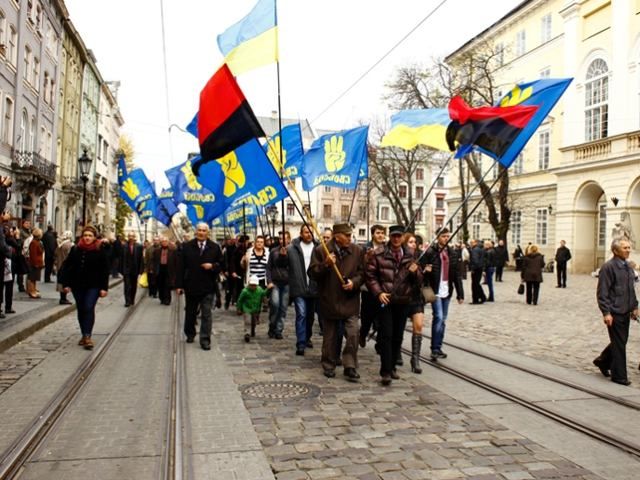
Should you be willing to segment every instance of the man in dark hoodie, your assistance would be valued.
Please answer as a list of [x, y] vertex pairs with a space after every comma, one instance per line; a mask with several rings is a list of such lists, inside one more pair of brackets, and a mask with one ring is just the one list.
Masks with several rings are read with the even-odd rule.
[[282, 334], [289, 300], [289, 259], [286, 248], [290, 242], [290, 235], [288, 231], [284, 233], [285, 240], [282, 245], [271, 250], [266, 271], [267, 285], [272, 285], [270, 300], [269, 327], [268, 334], [269, 338], [274, 338], [279, 340], [283, 338]]

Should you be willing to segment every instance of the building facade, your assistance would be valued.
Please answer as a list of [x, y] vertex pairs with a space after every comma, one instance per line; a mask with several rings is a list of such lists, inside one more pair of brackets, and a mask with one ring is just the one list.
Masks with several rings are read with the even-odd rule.
[[[590, 272], [598, 268], [610, 255], [609, 246], [612, 239], [623, 236], [631, 239], [635, 257], [640, 246], [637, 236], [640, 232], [640, 58], [640, 2], [633, 0], [581, 0], [531, 0], [523, 2], [508, 14], [448, 57], [450, 63], [487, 41], [503, 49], [501, 68], [497, 72], [496, 85], [505, 92], [515, 83], [543, 77], [574, 77], [572, 84], [529, 142], [522, 155], [511, 168], [511, 227], [508, 237], [511, 251], [518, 244], [537, 243], [550, 261], [560, 240], [565, 240], [574, 255], [569, 268], [575, 272]], [[493, 234], [481, 212], [471, 220], [471, 228], [481, 237], [492, 238]], [[452, 189], [450, 209], [459, 203], [459, 190]]]

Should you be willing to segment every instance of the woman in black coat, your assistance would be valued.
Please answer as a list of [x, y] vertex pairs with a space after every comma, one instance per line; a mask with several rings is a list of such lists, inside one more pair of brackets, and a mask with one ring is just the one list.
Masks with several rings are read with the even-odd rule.
[[526, 282], [526, 300], [527, 304], [537, 305], [538, 301], [540, 285], [543, 281], [542, 276], [543, 269], [545, 265], [543, 256], [539, 252], [538, 245], [531, 245], [527, 254], [523, 259], [521, 275], [522, 281]]
[[91, 337], [95, 321], [95, 307], [99, 298], [107, 297], [108, 290], [108, 281], [110, 269], [108, 249], [103, 248], [101, 242], [97, 240], [97, 231], [93, 226], [89, 225], [83, 228], [81, 237], [77, 245], [72, 248], [59, 273], [59, 281], [63, 285], [65, 293], [72, 292], [76, 301], [78, 320], [82, 335], [79, 345], [88, 350], [93, 349], [94, 345]]

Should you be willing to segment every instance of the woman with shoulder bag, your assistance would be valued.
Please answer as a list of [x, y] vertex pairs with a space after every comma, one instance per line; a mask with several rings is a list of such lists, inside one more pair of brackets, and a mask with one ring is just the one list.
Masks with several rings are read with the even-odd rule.
[[60, 280], [64, 288], [64, 293], [72, 292], [77, 303], [77, 314], [82, 336], [78, 344], [88, 350], [93, 350], [94, 344], [91, 338], [95, 320], [95, 307], [99, 298], [104, 298], [108, 294], [109, 260], [107, 250], [102, 247], [101, 242], [97, 240], [97, 231], [93, 226], [89, 225], [83, 228], [81, 237], [76, 247], [71, 249], [68, 256], [61, 269], [63, 274]]
[[543, 280], [542, 273], [545, 266], [543, 256], [539, 253], [539, 249], [537, 245], [531, 245], [528, 249], [527, 253], [524, 257], [522, 263], [521, 279], [526, 283], [526, 303], [529, 304], [537, 305], [539, 296], [540, 284]]

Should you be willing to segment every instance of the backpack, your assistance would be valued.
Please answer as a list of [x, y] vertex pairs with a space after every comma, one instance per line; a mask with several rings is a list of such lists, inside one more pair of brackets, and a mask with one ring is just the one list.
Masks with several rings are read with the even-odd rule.
[[30, 244], [33, 239], [33, 235], [29, 235], [29, 237], [27, 237], [23, 243], [22, 250], [22, 254], [25, 259], [29, 258], [29, 250]]

